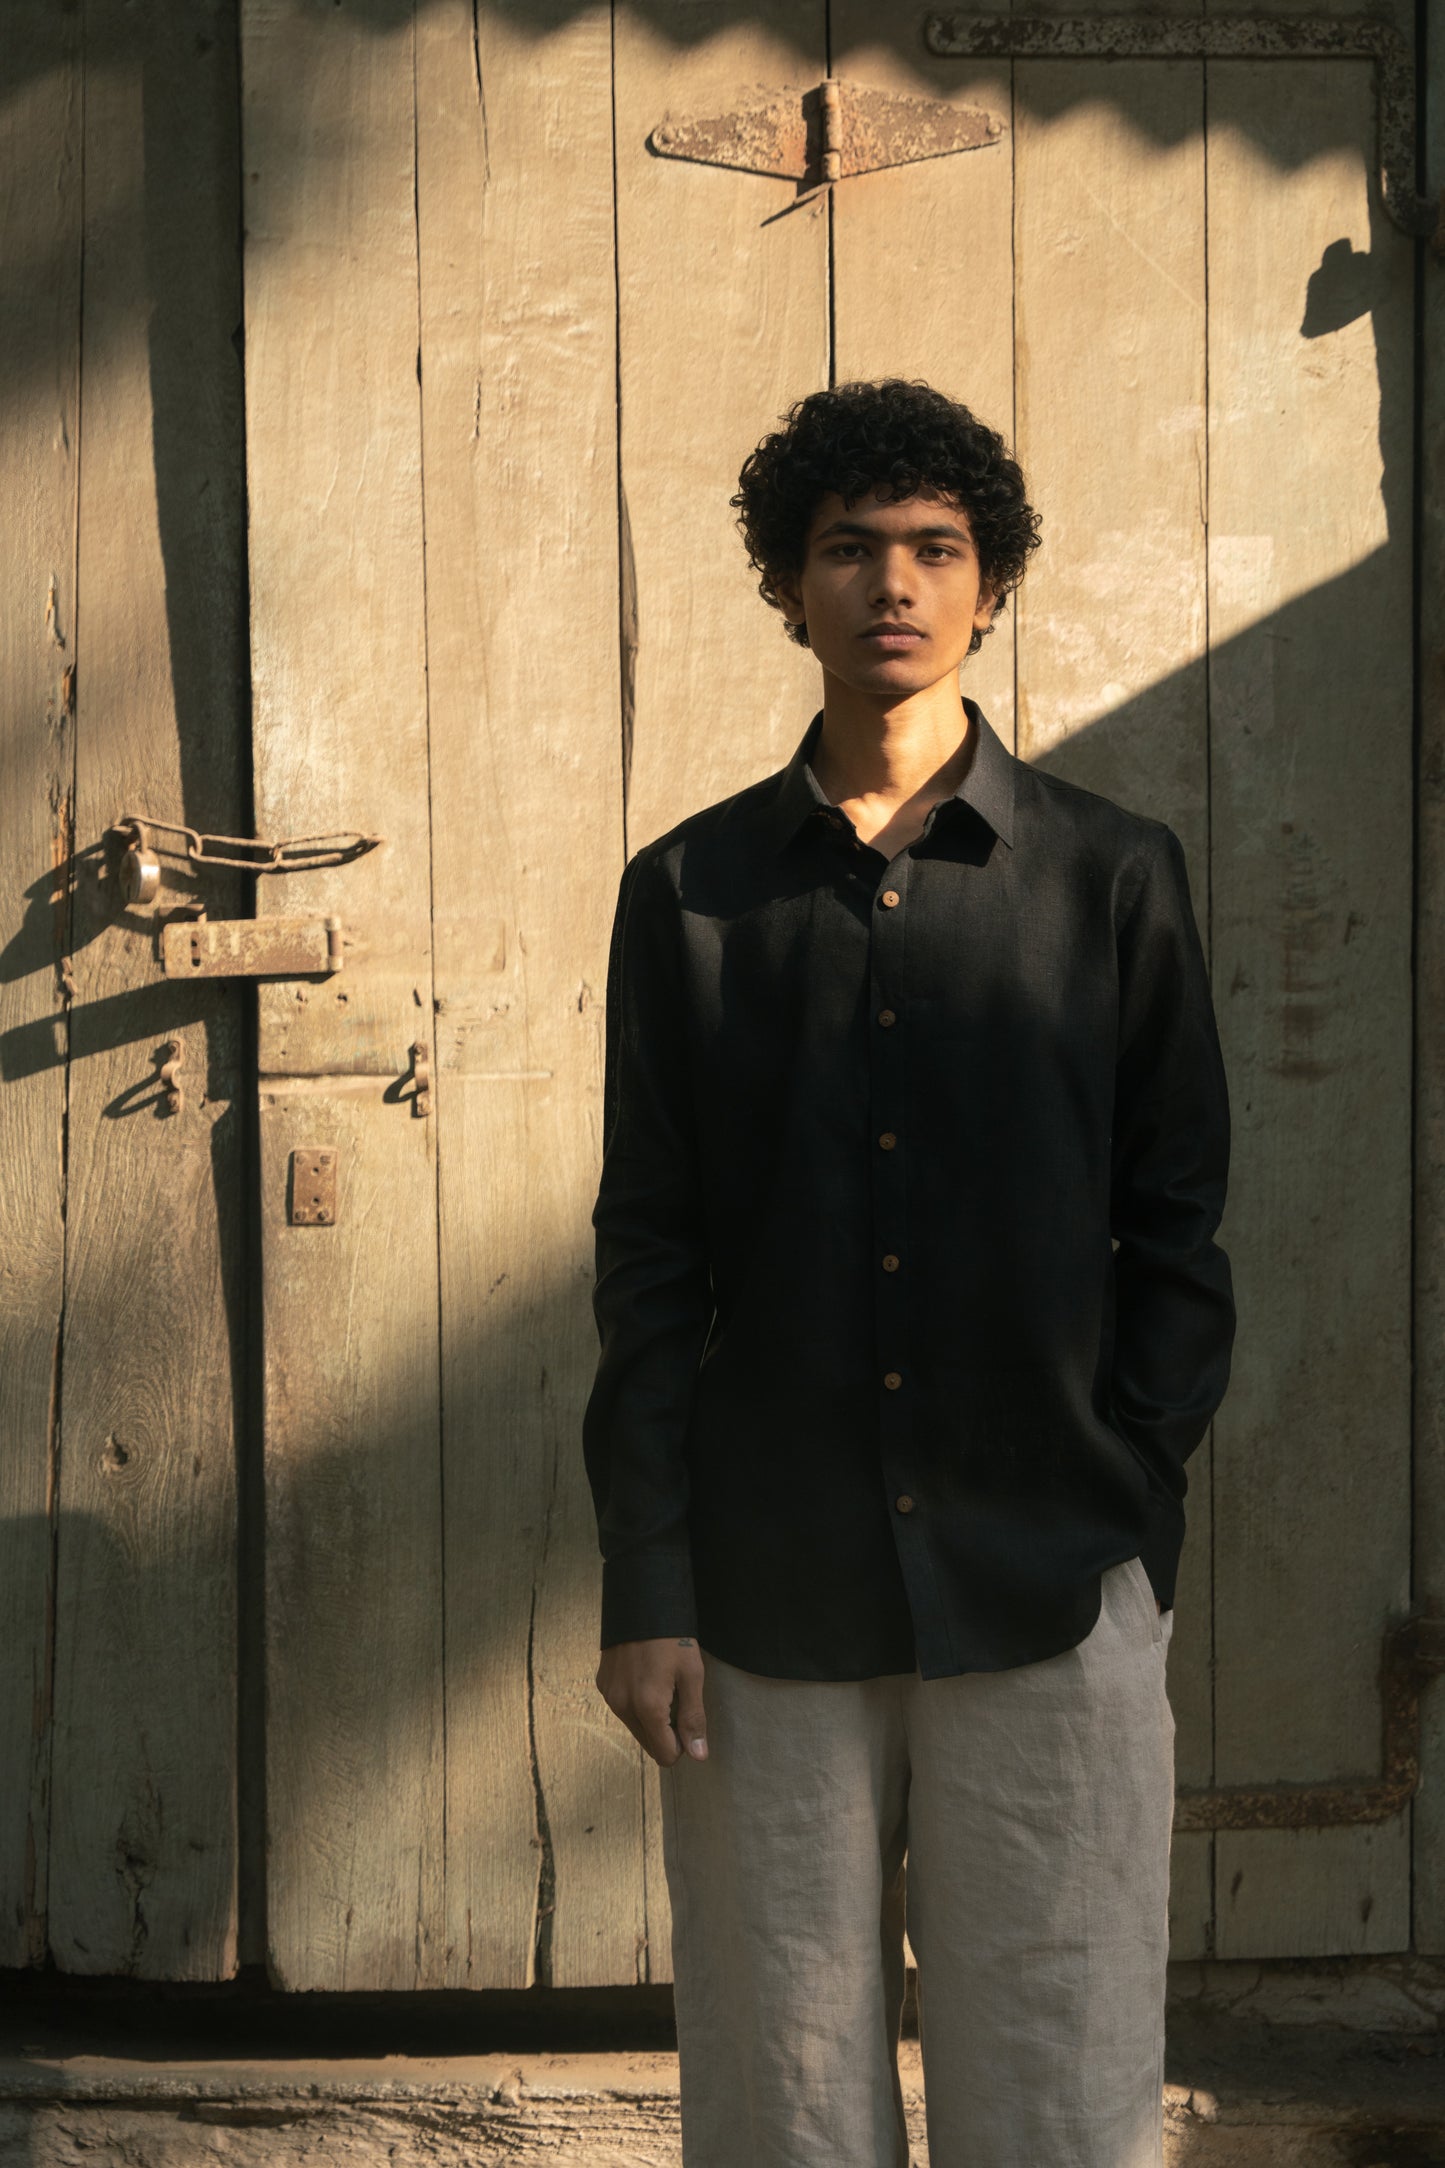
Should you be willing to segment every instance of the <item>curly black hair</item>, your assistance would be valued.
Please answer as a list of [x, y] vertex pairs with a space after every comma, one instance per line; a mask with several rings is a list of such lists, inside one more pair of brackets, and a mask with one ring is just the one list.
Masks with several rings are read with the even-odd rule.
[[[802, 571], [809, 527], [822, 498], [835, 491], [850, 506], [872, 491], [892, 500], [916, 495], [952, 499], [967, 513], [978, 555], [982, 582], [995, 596], [994, 619], [1023, 577], [1031, 552], [1038, 546], [1040, 518], [1027, 499], [1023, 473], [1000, 435], [960, 404], [921, 380], [889, 379], [848, 383], [807, 395], [790, 406], [781, 429], [765, 436], [741, 467], [738, 492], [731, 498], [764, 601], [781, 608], [777, 580], [796, 578]], [[805, 625], [788, 625], [788, 634], [802, 645], [810, 645]], [[968, 652], [976, 653], [984, 633], [975, 628]]]

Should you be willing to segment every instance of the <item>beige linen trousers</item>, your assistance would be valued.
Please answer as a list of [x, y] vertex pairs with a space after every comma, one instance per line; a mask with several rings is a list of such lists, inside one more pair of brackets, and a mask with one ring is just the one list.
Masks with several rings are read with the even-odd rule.
[[907, 1930], [916, 1959], [930, 2168], [1157, 2168], [1162, 2159], [1163, 2026], [1174, 1727], [1164, 1682], [1171, 1613], [1162, 1618], [1137, 1558], [1104, 1572], [1099, 1621], [1077, 1648], [1021, 1668], [923, 1681], [917, 1673], [850, 1682], [778, 1680], [747, 1673], [704, 1653], [709, 1758], [662, 1771], [664, 1859], [672, 1908], [685, 2168], [909, 2168], [896, 2054], [903, 1992], [904, 1859]]

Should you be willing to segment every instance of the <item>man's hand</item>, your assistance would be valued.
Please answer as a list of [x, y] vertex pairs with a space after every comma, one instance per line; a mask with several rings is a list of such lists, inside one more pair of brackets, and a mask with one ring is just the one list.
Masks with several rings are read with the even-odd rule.
[[703, 1696], [704, 1663], [695, 1641], [689, 1638], [660, 1638], [619, 1643], [603, 1649], [595, 1682], [603, 1698], [651, 1756], [664, 1768], [673, 1765], [685, 1751], [696, 1759], [706, 1759], [707, 1751]]

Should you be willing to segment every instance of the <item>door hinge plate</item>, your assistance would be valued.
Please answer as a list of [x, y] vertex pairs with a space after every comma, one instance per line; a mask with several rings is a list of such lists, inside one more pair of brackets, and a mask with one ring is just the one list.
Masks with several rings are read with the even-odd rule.
[[337, 1214], [337, 1181], [338, 1149], [333, 1145], [293, 1149], [290, 1156], [289, 1221], [292, 1225], [329, 1225], [335, 1223]]
[[739, 104], [731, 112], [710, 118], [666, 118], [648, 137], [649, 148], [661, 156], [825, 186], [836, 180], [995, 144], [1005, 132], [1002, 119], [981, 110], [869, 88], [830, 78], [806, 92], [779, 90]]

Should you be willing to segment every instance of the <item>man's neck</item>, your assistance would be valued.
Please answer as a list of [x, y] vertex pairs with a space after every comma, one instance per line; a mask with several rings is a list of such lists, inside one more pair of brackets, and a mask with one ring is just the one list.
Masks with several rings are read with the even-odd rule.
[[896, 849], [904, 829], [920, 830], [930, 805], [956, 791], [972, 759], [974, 738], [954, 674], [902, 700], [884, 704], [824, 673], [824, 720], [811, 765], [824, 794], [847, 811], [866, 841], [886, 830]]

